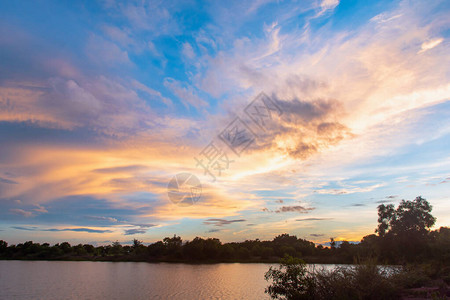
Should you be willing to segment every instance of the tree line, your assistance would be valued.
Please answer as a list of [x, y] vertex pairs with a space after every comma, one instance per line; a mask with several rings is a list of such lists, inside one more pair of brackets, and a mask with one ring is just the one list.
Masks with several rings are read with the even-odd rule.
[[72, 245], [67, 242], [51, 245], [47, 243], [40, 244], [29, 241], [15, 245], [9, 245], [4, 241], [0, 239], [0, 259], [89, 260], [124, 261], [215, 262], [277, 262], [286, 255], [296, 258], [300, 258], [309, 263], [353, 263], [360, 260], [375, 259], [380, 263], [391, 264], [399, 264], [430, 261], [440, 261], [448, 265], [450, 258], [450, 228], [442, 227], [433, 231], [429, 230], [437, 221], [431, 214], [432, 206], [421, 196], [412, 201], [402, 201], [396, 209], [393, 205], [379, 205], [378, 210], [378, 226], [374, 234], [365, 236], [360, 242], [354, 244], [344, 240], [338, 243], [331, 238], [329, 248], [289, 234], [282, 234], [269, 241], [262, 241], [258, 239], [241, 242], [222, 243], [218, 238], [205, 238], [197, 237], [189, 241], [183, 241], [180, 236], [167, 237], [162, 240], [147, 246], [140, 241], [135, 239], [132, 245], [121, 245], [118, 241], [109, 245], [96, 247], [89, 244]]

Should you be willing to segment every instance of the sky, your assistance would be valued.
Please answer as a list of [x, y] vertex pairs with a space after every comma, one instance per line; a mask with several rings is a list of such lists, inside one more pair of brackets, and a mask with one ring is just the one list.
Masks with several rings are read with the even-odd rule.
[[[450, 3], [446, 1], [362, 1], [344, 0], [286, 1], [106, 1], [0, 1], [0, 238], [10, 243], [33, 242], [108, 243], [115, 241], [127, 243], [135, 239], [150, 243], [175, 234], [188, 241], [196, 237], [215, 237], [224, 242], [253, 239], [270, 240], [283, 232], [319, 243], [326, 243], [329, 239], [358, 241], [377, 227], [377, 206], [422, 196], [432, 204], [437, 228], [450, 225], [450, 29]], [[201, 195], [192, 205], [181, 205], [169, 197], [168, 184], [179, 173], [190, 173], [201, 183]]]

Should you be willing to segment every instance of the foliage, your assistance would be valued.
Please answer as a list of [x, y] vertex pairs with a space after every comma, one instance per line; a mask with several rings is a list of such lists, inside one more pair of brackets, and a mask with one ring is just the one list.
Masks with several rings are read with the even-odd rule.
[[395, 210], [393, 204], [386, 205], [382, 204], [378, 207], [379, 223], [377, 231], [381, 237], [387, 234], [392, 234], [398, 236], [410, 234], [419, 235], [426, 235], [430, 228], [435, 224], [436, 218], [431, 215], [432, 206], [423, 198], [420, 196], [411, 201], [402, 200], [397, 209]]
[[314, 285], [313, 278], [308, 275], [305, 262], [303, 260], [286, 255], [281, 261], [281, 264], [279, 268], [270, 267], [269, 271], [265, 275], [265, 279], [273, 283], [267, 287], [265, 291], [267, 293], [274, 299], [312, 299], [314, 290], [313, 285]]
[[[377, 265], [375, 261], [368, 261], [363, 264], [337, 267], [329, 271], [322, 269], [315, 271], [309, 271], [303, 261], [292, 257], [288, 257], [282, 260], [279, 268], [271, 267], [265, 275], [265, 279], [272, 282], [265, 290], [273, 299], [284, 299], [288, 300], [299, 299], [325, 300], [332, 299], [361, 300], [398, 299], [402, 296], [414, 295], [417, 291], [413, 289], [432, 283], [432, 279], [439, 268], [425, 265], [421, 266], [393, 267], [389, 268]], [[448, 289], [443, 282], [437, 292], [435, 288], [429, 288], [435, 293], [436, 299], [444, 299]], [[427, 290], [421, 287], [422, 292]]]

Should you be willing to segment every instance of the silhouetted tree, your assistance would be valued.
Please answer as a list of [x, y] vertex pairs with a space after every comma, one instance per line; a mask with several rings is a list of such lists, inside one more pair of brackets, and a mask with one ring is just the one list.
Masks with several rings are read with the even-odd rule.
[[122, 254], [122, 249], [123, 251], [122, 244], [121, 246], [120, 242], [116, 241], [112, 243], [112, 246], [110, 252], [113, 255], [118, 255]]
[[435, 224], [436, 218], [431, 215], [432, 206], [423, 198], [420, 196], [411, 201], [402, 200], [397, 209], [395, 210], [393, 204], [386, 205], [382, 204], [378, 207], [378, 220], [379, 224], [376, 231], [381, 237], [388, 233], [391, 233], [395, 235], [400, 235], [408, 233], [418, 233], [425, 235], [434, 224]]
[[2, 240], [0, 240], [0, 253], [4, 253], [8, 246], [8, 243]]
[[382, 257], [391, 261], [396, 260], [400, 256], [404, 260], [409, 261], [419, 259], [425, 252], [428, 246], [429, 231], [437, 219], [431, 215], [432, 206], [423, 198], [419, 196], [412, 201], [408, 201], [402, 200], [396, 210], [393, 205], [383, 205], [378, 206], [378, 220], [379, 224], [376, 231], [381, 239], [379, 240], [380, 250]]
[[270, 267], [269, 271], [265, 275], [265, 280], [273, 282], [266, 288], [265, 292], [275, 299], [313, 299], [314, 285], [314, 279], [308, 274], [305, 262], [300, 259], [289, 256], [285, 256], [285, 258], [281, 260], [281, 264], [279, 268]]
[[168, 255], [175, 257], [180, 258], [182, 255], [181, 251], [182, 241], [181, 237], [175, 235], [171, 238], [167, 237], [163, 239], [163, 242], [166, 247]]
[[158, 242], [151, 244], [147, 247], [149, 255], [152, 257], [158, 258], [163, 256], [165, 254], [166, 248], [165, 244], [161, 241], [158, 241]]

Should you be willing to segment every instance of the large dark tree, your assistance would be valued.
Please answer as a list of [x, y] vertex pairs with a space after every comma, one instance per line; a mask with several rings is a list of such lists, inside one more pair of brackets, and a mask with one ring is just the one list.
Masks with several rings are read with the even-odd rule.
[[378, 227], [375, 231], [379, 234], [380, 240], [380, 253], [381, 257], [389, 261], [395, 260], [399, 257], [406, 261], [419, 260], [424, 256], [429, 246], [428, 240], [430, 228], [435, 224], [436, 218], [431, 215], [432, 207], [425, 199], [419, 196], [412, 201], [402, 200], [396, 210], [393, 204], [387, 205], [380, 205], [378, 208]]
[[423, 198], [420, 196], [411, 201], [402, 200], [397, 209], [395, 210], [393, 205], [383, 205], [378, 206], [378, 220], [379, 224], [376, 231], [381, 237], [388, 233], [391, 233], [395, 235], [402, 235], [411, 233], [415, 234], [419, 233], [423, 235], [427, 234], [430, 228], [435, 224], [436, 218], [431, 215], [432, 206]]

